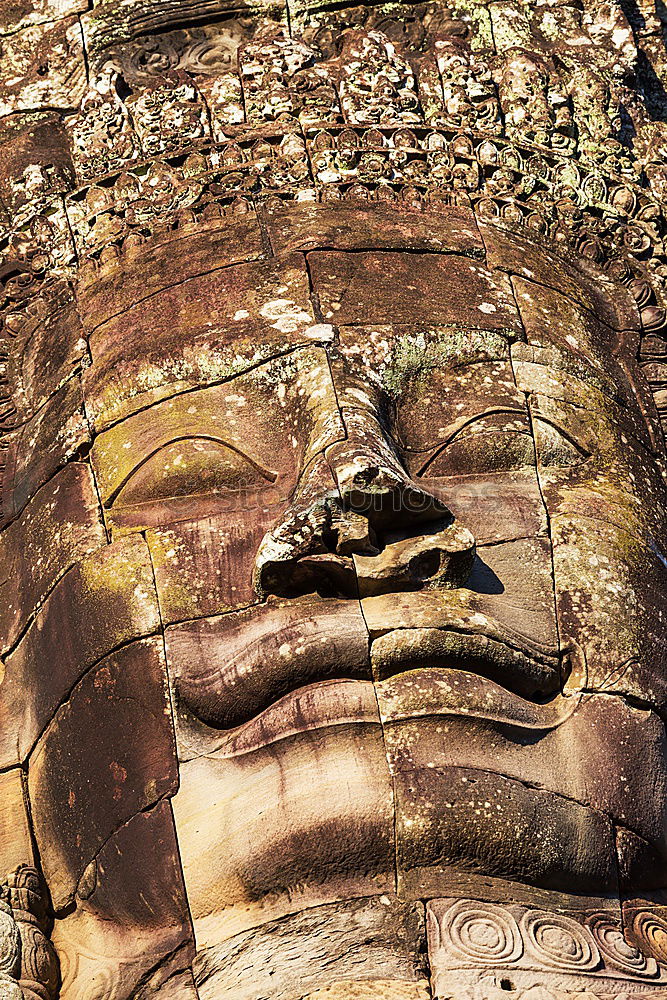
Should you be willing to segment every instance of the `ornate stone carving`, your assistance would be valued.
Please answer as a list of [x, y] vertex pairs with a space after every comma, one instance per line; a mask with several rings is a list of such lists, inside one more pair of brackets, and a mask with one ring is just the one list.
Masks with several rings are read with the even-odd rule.
[[471, 51], [468, 45], [455, 35], [445, 35], [435, 40], [436, 65], [442, 81], [443, 95], [443, 114], [439, 120], [434, 116], [427, 117], [428, 122], [435, 125], [448, 123], [455, 128], [473, 128], [484, 131], [500, 132], [501, 128], [498, 102], [490, 67]]
[[208, 124], [205, 107], [195, 87], [186, 74], [182, 72], [155, 82], [128, 98], [127, 105], [145, 157], [179, 153], [185, 149], [189, 152], [203, 139], [208, 137]]
[[[632, 940], [625, 935], [620, 920], [609, 911], [572, 915], [504, 904], [459, 899], [455, 901], [432, 901], [427, 908], [429, 950], [438, 996], [458, 995], [455, 989], [493, 1000], [500, 991], [502, 977], [511, 996], [529, 996], [538, 984], [547, 996], [577, 996], [572, 975], [584, 990], [584, 996], [609, 996], [624, 995], [653, 996], [655, 987], [667, 981], [667, 970], [661, 964], [662, 952], [655, 942], [660, 935], [654, 916], [647, 910], [636, 914]], [[641, 936], [643, 951], [632, 942]], [[493, 978], [485, 970], [493, 970]]]
[[21, 966], [21, 938], [18, 926], [14, 918], [11, 907], [5, 899], [0, 899], [0, 939], [1, 943], [0, 960], [0, 982], [11, 1000], [22, 1000], [22, 993], [18, 986], [18, 978]]
[[11, 871], [0, 890], [0, 994], [12, 1000], [499, 1000], [655, 1000], [667, 993], [667, 587], [666, 528], [667, 329], [665, 11], [645, 0], [454, 0], [348, 6], [301, 0], [14, 0], [0, 18], [6, 80], [0, 82], [0, 552], [0, 872]]
[[57, 1000], [60, 980], [57, 956], [48, 936], [52, 925], [46, 888], [43, 878], [37, 870], [29, 866], [21, 866], [3, 883], [0, 901], [0, 985], [7, 1000]]
[[96, 88], [91, 89], [82, 101], [80, 113], [66, 122], [71, 136], [72, 157], [79, 181], [83, 183], [95, 177], [99, 177], [125, 166], [139, 156], [139, 142], [128, 113], [116, 90], [116, 80], [109, 76], [99, 80]]
[[545, 914], [539, 911], [527, 911], [522, 918], [522, 929], [528, 945], [543, 966], [552, 967], [571, 972], [582, 972], [591, 971], [600, 965], [600, 954], [594, 942], [578, 922], [562, 915]]
[[444, 923], [439, 926], [439, 934], [449, 938], [454, 951], [459, 953], [465, 962], [473, 961], [481, 967], [492, 967], [511, 963], [522, 955], [523, 947], [520, 932], [515, 920], [510, 913], [503, 913], [499, 908], [482, 903], [472, 904], [467, 901], [460, 901], [453, 904], [447, 912]]
[[611, 970], [617, 969], [619, 973], [651, 977], [657, 975], [657, 969], [656, 958], [650, 954], [645, 954], [634, 944], [626, 939], [621, 927], [616, 923], [605, 913], [590, 914], [586, 919], [586, 924], [592, 932], [605, 964]]
[[113, 66], [123, 77], [129, 86], [139, 87], [154, 84], [155, 78], [178, 70], [191, 74], [216, 77], [235, 69], [237, 52], [240, 42], [253, 33], [256, 25], [254, 19], [248, 16], [231, 18], [214, 25], [143, 35], [130, 42], [108, 50], [105, 54], [107, 66]]

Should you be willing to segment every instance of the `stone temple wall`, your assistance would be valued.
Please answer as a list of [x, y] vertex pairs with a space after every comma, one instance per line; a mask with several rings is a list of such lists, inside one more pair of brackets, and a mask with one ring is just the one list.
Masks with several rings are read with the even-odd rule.
[[464, 0], [356, 5], [303, 0], [0, 0], [0, 1000], [614, 1000], [667, 998], [667, 503], [664, 430], [667, 420], [667, 12], [662, 0]]

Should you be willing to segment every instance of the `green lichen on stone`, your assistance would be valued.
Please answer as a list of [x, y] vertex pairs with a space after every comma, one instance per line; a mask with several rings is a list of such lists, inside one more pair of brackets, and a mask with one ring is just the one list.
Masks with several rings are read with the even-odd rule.
[[507, 339], [495, 332], [478, 330], [467, 330], [455, 327], [433, 331], [410, 333], [398, 337], [393, 347], [391, 359], [382, 373], [382, 381], [385, 389], [393, 396], [400, 395], [406, 385], [424, 377], [433, 370], [450, 368], [482, 360], [491, 360], [508, 357]]

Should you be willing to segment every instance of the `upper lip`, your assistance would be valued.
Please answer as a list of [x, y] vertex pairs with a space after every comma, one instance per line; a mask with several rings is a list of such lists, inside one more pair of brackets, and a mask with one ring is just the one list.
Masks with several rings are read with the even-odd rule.
[[541, 700], [554, 694], [560, 689], [562, 678], [562, 659], [556, 651], [529, 649], [495, 629], [480, 633], [430, 627], [395, 629], [375, 639], [372, 645], [372, 663], [375, 676], [382, 679], [407, 670], [425, 667], [441, 667], [458, 669], [478, 674], [496, 682], [527, 699]]
[[[559, 692], [562, 679], [561, 658], [555, 650], [530, 648], [531, 643], [518, 641], [490, 621], [481, 632], [457, 631], [451, 628], [401, 628], [388, 631], [370, 643], [355, 602], [318, 599], [314, 605], [303, 606], [297, 601], [252, 608], [237, 615], [187, 623], [168, 629], [167, 638], [176, 668], [178, 694], [198, 719], [217, 730], [229, 730], [249, 722], [284, 696], [308, 685], [339, 679], [379, 680], [415, 669], [438, 668], [463, 671], [484, 677], [528, 700], [543, 701]], [[178, 633], [190, 632], [184, 647], [186, 655], [178, 657]]]

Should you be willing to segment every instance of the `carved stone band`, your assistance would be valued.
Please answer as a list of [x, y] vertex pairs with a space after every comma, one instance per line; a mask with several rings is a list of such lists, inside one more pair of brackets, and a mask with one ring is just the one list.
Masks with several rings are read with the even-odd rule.
[[643, 951], [625, 936], [620, 923], [612, 914], [601, 911], [574, 915], [506, 904], [459, 900], [432, 900], [427, 907], [429, 950], [436, 980], [448, 970], [492, 970], [499, 974], [504, 969], [530, 969], [538, 972], [585, 975], [591, 977], [591, 988], [596, 995], [605, 988], [605, 980], [625, 981], [635, 989], [639, 983], [667, 984], [667, 967], [658, 964], [664, 953], [665, 927], [660, 918], [649, 912], [638, 913], [633, 920], [634, 937], [644, 943]]

